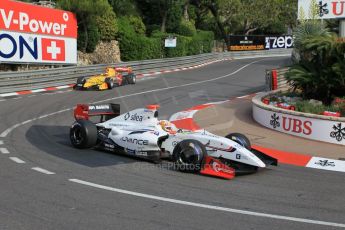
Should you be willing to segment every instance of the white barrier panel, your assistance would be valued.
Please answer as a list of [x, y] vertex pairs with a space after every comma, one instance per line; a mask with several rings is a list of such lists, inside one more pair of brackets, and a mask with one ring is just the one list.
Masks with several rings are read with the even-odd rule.
[[253, 117], [255, 121], [264, 126], [271, 129], [281, 132], [305, 138], [320, 141], [332, 143], [341, 145], [345, 145], [345, 122], [327, 120], [298, 116], [272, 111], [266, 110], [254, 104], [253, 105]]
[[43, 7], [25, 3], [7, 0], [0, 0], [0, 62], [15, 63], [46, 63], [69, 64], [77, 64], [77, 21], [74, 14], [70, 12]]
[[[328, 19], [341, 18], [345, 18], [345, 2], [344, 0], [338, 1], [340, 0], [324, 0], [320, 1], [310, 0], [299, 0], [298, 3], [298, 19], [312, 19], [316, 16], [317, 18]], [[313, 15], [313, 14], [317, 14], [318, 15]]]
[[72, 38], [65, 38], [53, 37], [30, 34], [21, 33], [4, 31], [0, 31], [0, 62], [7, 62], [11, 59], [11, 62], [38, 63], [66, 63], [73, 64], [77, 63], [77, 57], [76, 53], [77, 47], [76, 40]]

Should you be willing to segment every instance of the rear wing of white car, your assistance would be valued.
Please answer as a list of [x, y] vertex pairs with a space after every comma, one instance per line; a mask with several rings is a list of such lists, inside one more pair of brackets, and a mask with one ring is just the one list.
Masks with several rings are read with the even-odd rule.
[[115, 104], [109, 103], [111, 104], [89, 104], [91, 105], [85, 104], [79, 104], [75, 107], [74, 112], [74, 116], [76, 120], [90, 120], [90, 117], [100, 117], [100, 122], [103, 122], [116, 117], [120, 115], [120, 106], [119, 104]]

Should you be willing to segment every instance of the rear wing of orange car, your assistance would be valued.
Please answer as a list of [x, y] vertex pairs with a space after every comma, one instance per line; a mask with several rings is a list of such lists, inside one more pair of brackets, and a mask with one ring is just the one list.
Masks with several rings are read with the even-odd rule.
[[115, 67], [115, 69], [114, 67], [115, 71], [120, 72], [126, 72], [131, 73], [132, 72], [132, 68], [130, 67]]

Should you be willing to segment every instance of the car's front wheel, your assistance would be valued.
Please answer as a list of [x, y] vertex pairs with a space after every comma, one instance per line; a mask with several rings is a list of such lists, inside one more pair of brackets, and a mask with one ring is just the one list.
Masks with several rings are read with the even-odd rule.
[[82, 149], [86, 148], [90, 148], [94, 146], [96, 144], [97, 140], [97, 129], [95, 125], [91, 122], [87, 120], [78, 120], [71, 126], [70, 131], [70, 139], [71, 143], [74, 147]]
[[79, 77], [77, 80], [77, 81], [73, 88], [76, 89], [82, 89], [86, 81], [86, 78], [84, 77]]
[[226, 136], [225, 137], [239, 144], [249, 150], [251, 150], [251, 144], [249, 140], [245, 135], [238, 133], [231, 133]]
[[178, 169], [178, 170], [188, 172], [199, 172], [202, 168], [202, 166], [203, 160], [207, 153], [205, 148], [203, 144], [196, 140], [191, 140], [187, 139], [180, 142], [176, 145], [173, 151], [173, 155], [174, 161]]

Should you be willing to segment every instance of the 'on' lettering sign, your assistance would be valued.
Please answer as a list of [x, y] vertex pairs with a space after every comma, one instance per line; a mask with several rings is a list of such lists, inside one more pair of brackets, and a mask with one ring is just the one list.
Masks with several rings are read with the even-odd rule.
[[25, 3], [8, 0], [0, 0], [0, 62], [13, 63], [38, 63], [61, 64], [77, 64], [77, 21], [75, 15], [71, 12], [43, 7]]

